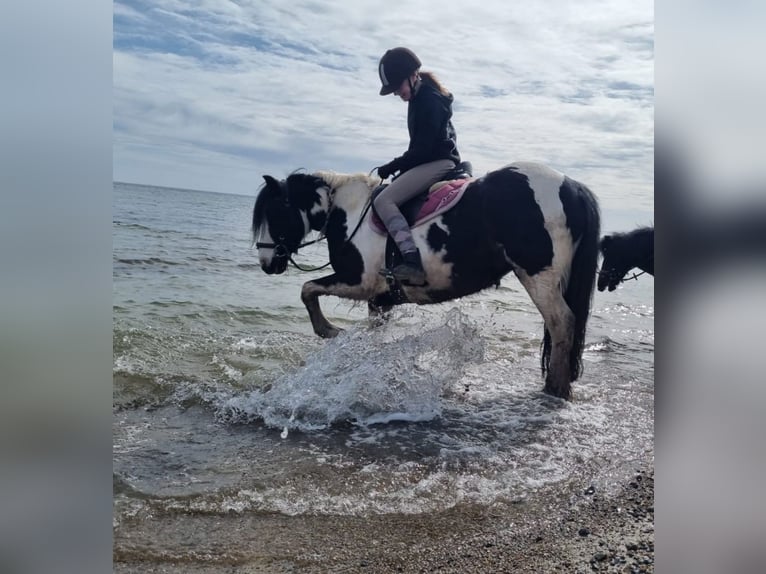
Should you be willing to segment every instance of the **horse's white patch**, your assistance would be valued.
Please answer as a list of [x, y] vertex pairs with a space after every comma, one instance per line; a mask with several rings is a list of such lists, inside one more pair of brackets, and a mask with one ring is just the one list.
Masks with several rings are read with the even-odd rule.
[[452, 263], [445, 263], [444, 258], [446, 254], [446, 250], [442, 248], [439, 252], [433, 252], [428, 245], [427, 236], [429, 229], [434, 225], [449, 235], [449, 230], [442, 216], [430, 221], [428, 225], [421, 225], [413, 230], [413, 237], [420, 251], [422, 260], [428, 279], [428, 286], [432, 289], [447, 289], [451, 285]]
[[517, 162], [510, 165], [526, 176], [539, 206], [546, 222], [558, 220], [565, 217], [563, 206], [559, 197], [559, 190], [565, 178], [564, 174], [540, 164], [529, 162]]
[[559, 287], [562, 291], [566, 286], [570, 271], [570, 264], [574, 250], [571, 233], [566, 224], [566, 215], [559, 194], [560, 189], [565, 179], [565, 175], [545, 165], [531, 162], [517, 162], [510, 165], [527, 177], [535, 199], [543, 215], [544, 221], [544, 226], [552, 240], [554, 256], [551, 266], [562, 279]]
[[[274, 250], [273, 248], [261, 247], [257, 248], [260, 266], [268, 266], [273, 258]], [[256, 238], [256, 243], [274, 244], [274, 242], [268, 230], [268, 225], [264, 223], [260, 228], [258, 235]]]
[[[364, 268], [362, 279], [362, 288], [365, 292], [370, 294], [370, 297], [385, 290], [386, 288], [385, 279], [378, 273], [384, 266], [385, 238], [377, 234], [367, 225], [361, 225], [351, 243], [356, 246], [362, 256]], [[353, 232], [353, 227], [349, 232]]]
[[310, 214], [315, 215], [322, 212], [328, 212], [330, 205], [330, 190], [326, 187], [320, 187], [315, 190], [319, 196], [320, 200], [319, 204], [311, 207]]

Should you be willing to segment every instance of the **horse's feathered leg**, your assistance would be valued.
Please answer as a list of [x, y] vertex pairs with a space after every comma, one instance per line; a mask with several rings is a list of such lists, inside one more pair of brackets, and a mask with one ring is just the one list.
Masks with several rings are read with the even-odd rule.
[[332, 286], [337, 284], [337, 278], [336, 274], [333, 274], [311, 281], [304, 283], [301, 293], [301, 298], [307, 309], [315, 334], [324, 338], [332, 338], [338, 335], [342, 330], [329, 322], [322, 312], [318, 299], [320, 295], [328, 295], [335, 294], [332, 289]]
[[387, 292], [372, 299], [368, 300], [368, 314], [371, 325], [378, 326], [383, 325], [386, 321], [388, 317], [386, 314], [390, 311], [395, 303], [390, 293]]
[[390, 311], [393, 307], [395, 305], [402, 302], [396, 300], [390, 292], [386, 292], [376, 296], [372, 299], [368, 300], [368, 307], [369, 315], [377, 317]]
[[570, 353], [573, 341], [575, 324], [575, 316], [564, 299], [560, 285], [561, 278], [556, 276], [554, 270], [546, 270], [531, 277], [522, 271], [516, 273], [518, 277], [543, 317], [545, 324], [545, 329], [541, 364], [545, 381], [544, 392], [560, 398], [569, 399], [571, 391], [570, 360]]

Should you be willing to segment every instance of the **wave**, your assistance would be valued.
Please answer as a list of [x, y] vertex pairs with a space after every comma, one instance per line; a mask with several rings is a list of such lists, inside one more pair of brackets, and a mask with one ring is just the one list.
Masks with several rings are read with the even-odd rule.
[[120, 263], [127, 265], [140, 265], [144, 266], [149, 265], [165, 265], [172, 266], [181, 265], [183, 264], [178, 262], [155, 257], [150, 257], [148, 258], [137, 258], [133, 259], [117, 258], [116, 257], [115, 262]]

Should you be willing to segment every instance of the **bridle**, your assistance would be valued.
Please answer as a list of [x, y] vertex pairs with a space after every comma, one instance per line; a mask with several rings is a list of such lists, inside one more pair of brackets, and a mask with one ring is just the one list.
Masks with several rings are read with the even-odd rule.
[[[323, 265], [318, 267], [305, 268], [295, 262], [289, 249], [286, 245], [284, 236], [280, 236], [276, 243], [258, 242], [254, 243], [257, 249], [264, 248], [270, 248], [274, 249], [274, 258], [287, 258], [290, 263], [299, 270], [304, 272], [320, 270], [330, 265], [330, 261]], [[302, 248], [319, 242], [326, 238], [326, 229], [330, 219], [330, 214], [334, 207], [333, 198], [335, 189], [330, 189], [329, 198], [329, 206], [324, 225], [318, 238], [310, 241], [301, 243], [295, 248], [295, 252]], [[372, 193], [353, 231], [344, 243], [348, 243], [352, 240], [365, 218], [372, 204]], [[289, 207], [289, 202], [285, 202]]]
[[637, 278], [646, 273], [646, 271], [642, 271], [638, 273], [634, 273], [632, 276], [628, 277], [622, 277], [624, 278], [620, 280], [620, 284], [628, 280], [639, 279]]
[[[623, 276], [623, 278], [618, 281], [617, 285], [621, 284], [629, 280], [636, 280], [642, 275], [648, 272], [644, 271], [641, 271], [637, 273], [633, 273], [630, 277]], [[607, 277], [611, 282], [612, 277], [616, 274], [614, 270], [609, 270]], [[597, 271], [597, 277], [601, 274], [602, 270], [600, 267]], [[653, 262], [653, 253], [650, 258]]]
[[[296, 268], [302, 271], [312, 271], [322, 269], [331, 264], [329, 262], [319, 267], [304, 268], [295, 262], [289, 250], [284, 242], [285, 240], [284, 236], [280, 236], [277, 243], [258, 242], [254, 243], [257, 249], [264, 248], [270, 248], [274, 249], [274, 253], [273, 257], [278, 258], [287, 258], [289, 262], [293, 264]], [[320, 237], [314, 240], [302, 243], [297, 247], [295, 251], [301, 248], [317, 243], [326, 237], [323, 233], [324, 229], [320, 233]]]

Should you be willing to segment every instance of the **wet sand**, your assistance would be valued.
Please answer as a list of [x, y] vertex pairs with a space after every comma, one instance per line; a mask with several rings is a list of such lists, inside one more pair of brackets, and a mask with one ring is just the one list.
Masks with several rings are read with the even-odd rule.
[[120, 574], [137, 573], [352, 573], [430, 572], [453, 573], [485, 573], [614, 572], [625, 573], [654, 572], [654, 473], [652, 468], [638, 469], [615, 493], [603, 493], [592, 487], [574, 481], [548, 489], [508, 505], [490, 507], [461, 505], [441, 513], [414, 515], [397, 514], [362, 517], [342, 516], [287, 516], [279, 514], [174, 515], [127, 522], [114, 530], [114, 572]]

